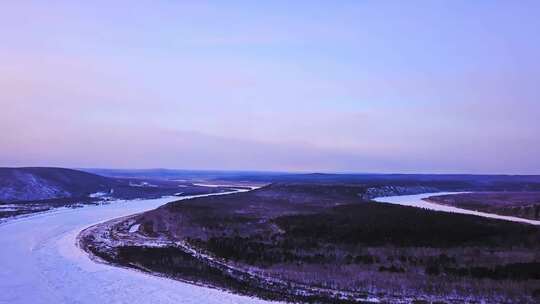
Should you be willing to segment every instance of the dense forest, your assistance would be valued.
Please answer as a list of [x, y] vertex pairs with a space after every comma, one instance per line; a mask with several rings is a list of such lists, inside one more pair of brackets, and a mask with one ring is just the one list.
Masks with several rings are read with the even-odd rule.
[[[276, 299], [294, 299], [306, 302], [310, 299], [325, 302], [337, 301], [334, 295], [325, 294], [325, 290], [337, 290], [349, 296], [339, 296], [348, 301], [368, 291], [384, 299], [407, 298], [451, 303], [469, 297], [482, 300], [502, 299], [532, 303], [540, 297], [540, 229], [536, 226], [472, 216], [431, 211], [416, 208], [372, 202], [366, 195], [374, 187], [353, 183], [307, 183], [293, 182], [274, 184], [249, 192], [170, 203], [129, 220], [141, 225], [137, 233], [145, 241], [154, 239], [184, 242], [186, 247], [149, 248], [120, 246], [113, 261], [125, 265], [138, 265], [139, 269], [165, 274], [182, 280], [197, 281], [245, 293]], [[415, 183], [408, 188], [402, 184], [382, 185], [376, 191], [418, 191], [422, 186]], [[117, 226], [117, 239], [126, 234], [121, 226]], [[187, 259], [185, 254], [194, 251], [202, 254]], [[286, 288], [287, 283], [296, 287]], [[222, 265], [233, 267], [233, 271]]]

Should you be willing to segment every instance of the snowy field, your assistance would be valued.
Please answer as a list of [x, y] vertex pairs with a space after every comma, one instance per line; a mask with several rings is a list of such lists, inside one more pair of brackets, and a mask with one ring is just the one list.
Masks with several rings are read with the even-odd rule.
[[400, 196], [380, 197], [372, 200], [383, 203], [388, 203], [421, 208], [432, 210], [454, 213], [473, 215], [490, 218], [531, 224], [536, 225], [540, 225], [540, 221], [520, 218], [519, 217], [505, 216], [482, 212], [464, 209], [428, 202], [423, 199], [434, 196], [453, 194], [459, 194], [464, 192], [455, 193], [457, 192], [444, 192], [442, 193], [431, 193], [415, 195], [404, 195]]
[[138, 200], [123, 202], [116, 202], [109, 205], [93, 206], [75, 209], [65, 209], [11, 221], [0, 225], [0, 303], [16, 304], [64, 303], [189, 303], [197, 304], [210, 303], [228, 304], [226, 303], [269, 303], [249, 297], [240, 296], [217, 290], [188, 284], [163, 278], [151, 276], [137, 271], [95, 263], [75, 245], [78, 233], [88, 226], [111, 219], [153, 209], [167, 202], [179, 198], [163, 198], [152, 200]]

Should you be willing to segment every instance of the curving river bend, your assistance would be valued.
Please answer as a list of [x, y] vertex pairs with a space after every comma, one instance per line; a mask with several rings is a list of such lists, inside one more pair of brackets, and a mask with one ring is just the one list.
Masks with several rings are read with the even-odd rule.
[[230, 303], [249, 304], [269, 302], [237, 295], [214, 289], [202, 287], [145, 274], [141, 272], [95, 263], [75, 245], [77, 235], [82, 229], [100, 222], [153, 209], [177, 198], [163, 198], [152, 200], [139, 200], [51, 212], [11, 221], [0, 225], [0, 303], [18, 304], [29, 303], [35, 304], [46, 303], [173, 303], [214, 303], [225, 304]]
[[502, 220], [524, 223], [535, 225], [540, 225], [540, 221], [527, 219], [511, 216], [506, 216], [483, 212], [465, 209], [433, 203], [423, 200], [433, 196], [464, 193], [465, 192], [440, 192], [438, 193], [429, 193], [413, 195], [392, 196], [386, 197], [381, 197], [372, 199], [377, 202], [396, 204], [405, 206], [409, 206], [431, 210], [453, 213], [473, 215], [483, 217]]
[[[0, 225], [0, 303], [12, 304], [25, 303], [131, 303], [214, 303], [225, 304], [230, 303], [249, 304], [269, 302], [248, 297], [236, 295], [214, 289], [202, 287], [145, 274], [141, 272], [95, 263], [75, 245], [77, 235], [82, 229], [100, 222], [153, 209], [173, 200], [172, 197], [152, 200], [139, 200], [124, 202], [116, 202], [108, 205], [56, 211], [11, 221]], [[540, 221], [533, 221], [510, 217], [504, 217], [430, 203], [421, 200], [435, 194], [423, 194], [380, 198], [375, 199], [380, 202], [399, 204], [448, 212], [455, 212], [530, 223], [538, 225]]]

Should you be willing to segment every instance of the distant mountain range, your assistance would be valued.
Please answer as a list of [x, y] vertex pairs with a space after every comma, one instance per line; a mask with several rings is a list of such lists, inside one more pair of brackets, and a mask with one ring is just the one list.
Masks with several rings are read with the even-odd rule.
[[233, 177], [223, 177], [222, 180], [246, 180], [254, 182], [279, 183], [347, 184], [363, 185], [368, 188], [375, 188], [383, 192], [387, 190], [388, 194], [378, 193], [378, 196], [408, 194], [413, 194], [406, 191], [402, 193], [394, 191], [392, 187], [398, 187], [412, 189], [416, 192], [459, 191], [540, 191], [540, 175], [484, 175], [462, 174], [374, 174], [366, 173], [356, 174], [312, 173], [310, 174], [278, 174], [266, 175], [262, 174], [252, 175], [247, 174], [243, 175], [237, 175]]
[[23, 167], [21, 168], [0, 168], [0, 202], [32, 201], [62, 198], [85, 198], [95, 193], [112, 197], [126, 199], [159, 197], [165, 195], [175, 195], [180, 192], [186, 195], [212, 191], [204, 187], [196, 186], [201, 181], [217, 181], [221, 184], [244, 182], [261, 183], [278, 183], [353, 184], [366, 187], [368, 197], [443, 191], [540, 191], [540, 176], [494, 175], [409, 174], [324, 174], [320, 173], [306, 174], [275, 172], [183, 170], [155, 169], [141, 170], [95, 169], [73, 169], [46, 167]]
[[172, 180], [176, 179], [193, 180], [222, 180], [227, 179], [236, 181], [241, 177], [257, 177], [263, 180], [281, 176], [291, 175], [294, 173], [263, 171], [240, 171], [206, 170], [193, 170], [171, 169], [158, 168], [154, 169], [113, 169], [91, 168], [76, 169], [83, 171], [104, 176], [112, 177], [131, 178], [138, 178], [161, 179]]

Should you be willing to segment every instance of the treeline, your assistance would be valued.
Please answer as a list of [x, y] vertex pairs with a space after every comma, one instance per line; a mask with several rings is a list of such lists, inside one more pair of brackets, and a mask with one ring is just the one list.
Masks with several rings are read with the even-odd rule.
[[273, 220], [285, 233], [284, 237], [295, 242], [323, 242], [341, 244], [362, 244], [368, 246], [379, 246], [390, 245], [404, 247], [432, 247], [441, 248], [457, 246], [476, 246], [474, 245], [505, 247], [517, 246], [534, 247], [540, 245], [540, 230], [534, 226], [495, 220], [472, 216], [429, 211], [411, 207], [395, 206], [377, 203], [365, 203], [339, 206], [323, 213], [283, 216]]
[[318, 252], [311, 254], [305, 254], [306, 249], [314, 248], [314, 244], [299, 244], [293, 247], [289, 240], [273, 242], [266, 242], [258, 241], [259, 238], [243, 237], [236, 236], [234, 237], [213, 237], [205, 241], [198, 239], [188, 239], [191, 244], [204, 249], [219, 257], [252, 265], [268, 265], [280, 263], [306, 263], [321, 264], [333, 262], [336, 260], [335, 254], [325, 254]]
[[503, 265], [499, 265], [494, 267], [445, 267], [441, 265], [432, 264], [426, 267], [426, 273], [430, 275], [439, 275], [443, 274], [461, 277], [470, 277], [480, 279], [507, 280], [527, 280], [531, 279], [536, 280], [540, 280], [540, 263], [536, 262], [532, 262], [530, 263], [516, 263]]

